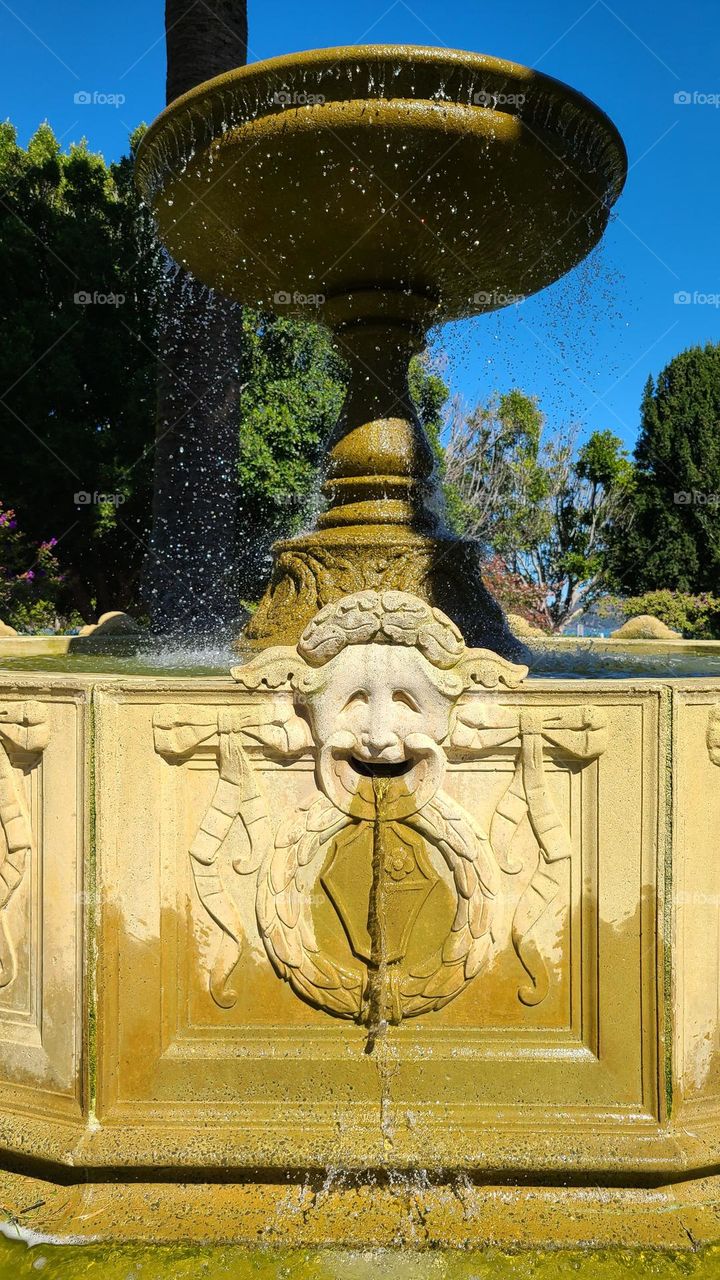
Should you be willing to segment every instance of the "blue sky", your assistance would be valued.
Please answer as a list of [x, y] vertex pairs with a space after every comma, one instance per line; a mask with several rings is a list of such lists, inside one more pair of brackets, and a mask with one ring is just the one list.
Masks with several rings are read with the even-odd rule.
[[[623, 133], [630, 159], [629, 181], [597, 259], [523, 306], [443, 330], [441, 341], [447, 354], [446, 377], [471, 402], [516, 385], [537, 395], [552, 422], [576, 422], [584, 432], [609, 426], [631, 446], [637, 432], [639, 399], [645, 379], [686, 346], [720, 339], [720, 309], [709, 299], [720, 294], [718, 243], [720, 108], [705, 99], [720, 97], [720, 5], [717, 0], [610, 0], [518, 0], [494, 5], [468, 0], [249, 0], [251, 61], [299, 49], [354, 43], [416, 43], [463, 48], [510, 58], [568, 81], [604, 107]], [[0, 115], [15, 122], [23, 144], [41, 121], [48, 120], [65, 144], [84, 136], [110, 160], [124, 151], [129, 130], [142, 120], [149, 121], [163, 108], [165, 63], [162, 0], [125, 0], [121, 5], [92, 0], [0, 0]], [[125, 97], [122, 106], [75, 104], [79, 91]], [[692, 302], [676, 303], [676, 293], [690, 294]]]

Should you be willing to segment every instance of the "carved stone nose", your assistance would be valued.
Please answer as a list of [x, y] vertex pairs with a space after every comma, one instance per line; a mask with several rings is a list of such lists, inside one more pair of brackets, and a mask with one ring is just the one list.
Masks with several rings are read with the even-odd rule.
[[394, 747], [397, 743], [397, 736], [385, 726], [379, 724], [373, 726], [361, 735], [361, 743], [368, 752], [374, 755], [378, 755]]

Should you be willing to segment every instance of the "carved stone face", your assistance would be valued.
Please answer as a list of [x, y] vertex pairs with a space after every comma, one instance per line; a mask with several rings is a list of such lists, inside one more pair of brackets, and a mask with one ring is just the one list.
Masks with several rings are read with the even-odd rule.
[[446, 757], [438, 745], [447, 735], [452, 696], [443, 690], [443, 677], [417, 650], [402, 645], [371, 644], [348, 646], [322, 669], [320, 686], [305, 698], [318, 755], [319, 785], [341, 810], [358, 818], [372, 818], [376, 811], [374, 779], [385, 778], [383, 816], [396, 819], [420, 810], [436, 792], [442, 781]]

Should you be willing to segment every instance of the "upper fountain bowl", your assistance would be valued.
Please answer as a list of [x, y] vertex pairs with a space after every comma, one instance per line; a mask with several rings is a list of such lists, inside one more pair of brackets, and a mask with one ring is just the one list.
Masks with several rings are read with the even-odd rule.
[[366, 310], [366, 299], [407, 297], [407, 310], [424, 325], [492, 310], [535, 293], [573, 268], [598, 243], [625, 179], [627, 163], [622, 138], [605, 114], [588, 99], [558, 81], [507, 61], [465, 52], [423, 47], [366, 46], [299, 53], [247, 66], [205, 83], [173, 103], [149, 129], [138, 152], [137, 177], [141, 192], [155, 213], [161, 234], [173, 257], [206, 284], [241, 302], [274, 311], [339, 323], [349, 313]]

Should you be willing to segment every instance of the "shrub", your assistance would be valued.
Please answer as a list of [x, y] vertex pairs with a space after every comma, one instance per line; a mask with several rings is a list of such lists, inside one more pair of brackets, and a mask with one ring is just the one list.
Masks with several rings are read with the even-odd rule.
[[19, 530], [15, 513], [0, 502], [0, 618], [18, 630], [35, 631], [56, 626], [57, 601], [62, 585], [62, 578], [54, 552], [56, 538], [35, 545]]
[[615, 605], [627, 619], [649, 614], [659, 619], [672, 629], [691, 639], [720, 639], [720, 597], [706, 593], [697, 595], [664, 589], [645, 593], [641, 595], [614, 601]]
[[506, 613], [522, 618], [533, 627], [548, 632], [552, 630], [545, 604], [545, 591], [540, 585], [528, 583], [523, 577], [510, 571], [501, 556], [494, 555], [483, 563], [483, 581]]

